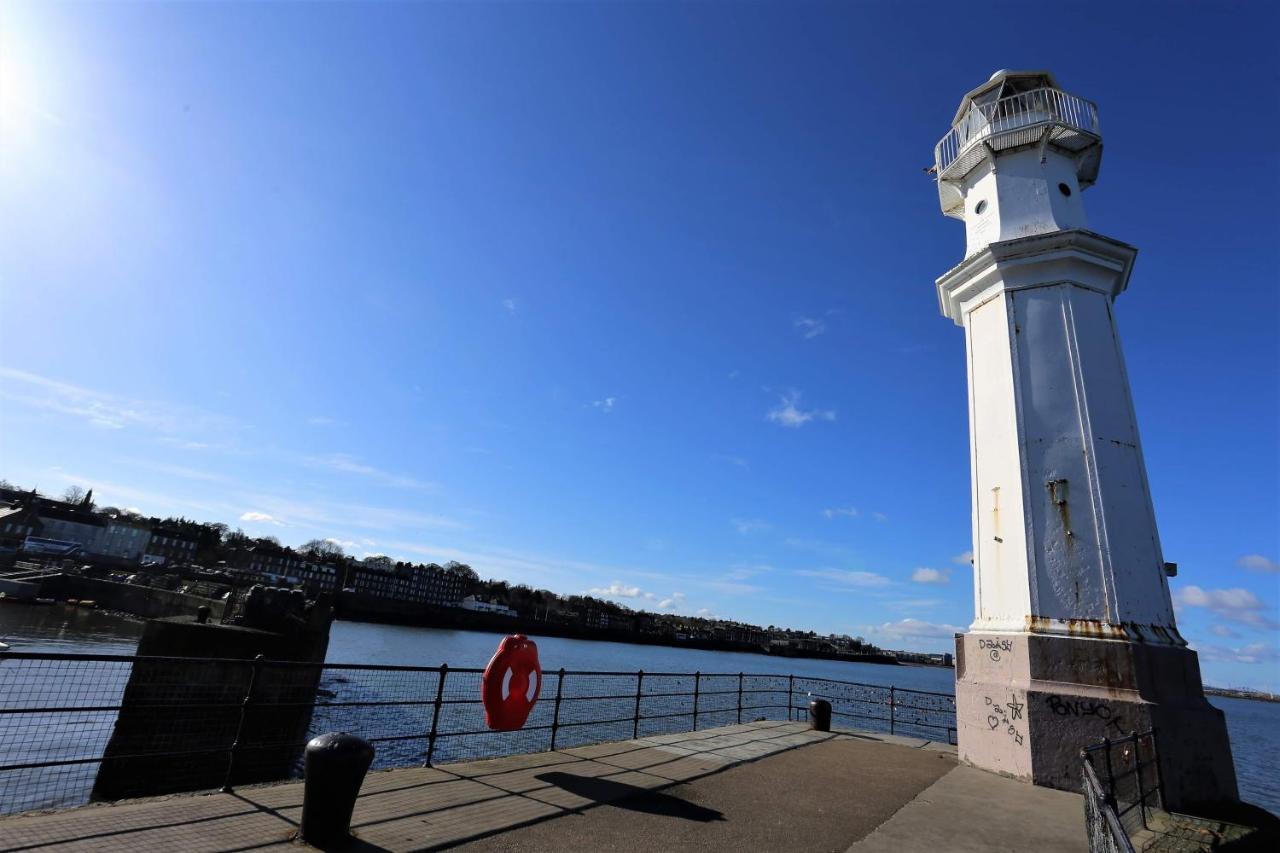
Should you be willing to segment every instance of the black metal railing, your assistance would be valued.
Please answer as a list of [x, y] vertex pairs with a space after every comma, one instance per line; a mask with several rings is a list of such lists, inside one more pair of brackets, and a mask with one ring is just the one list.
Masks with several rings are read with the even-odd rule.
[[1108, 738], [1081, 751], [1083, 787], [1091, 853], [1130, 853], [1134, 850], [1130, 838], [1140, 830], [1151, 829], [1151, 815], [1163, 807], [1163, 789], [1160, 773], [1155, 729], [1144, 732], [1132, 732], [1127, 736], [1116, 739]]
[[168, 791], [209, 789], [297, 776], [300, 751], [311, 735], [348, 730], [376, 745], [375, 768], [444, 763], [564, 748], [764, 720], [805, 720], [810, 699], [825, 698], [844, 727], [955, 742], [955, 705], [953, 695], [794, 675], [742, 673], [606, 672], [560, 670], [544, 672], [538, 701], [521, 731], [495, 732], [485, 727], [480, 695], [482, 669], [290, 662], [263, 660], [12, 653], [0, 655], [0, 813], [83, 804], [90, 798], [109, 799]]

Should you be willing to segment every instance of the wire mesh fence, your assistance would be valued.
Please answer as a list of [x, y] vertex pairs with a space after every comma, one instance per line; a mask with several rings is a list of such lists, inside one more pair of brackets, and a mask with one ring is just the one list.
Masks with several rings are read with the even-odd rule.
[[331, 731], [351, 731], [374, 744], [376, 769], [435, 764], [527, 753], [767, 720], [806, 720], [811, 699], [830, 701], [837, 726], [955, 742], [955, 707], [952, 695], [789, 675], [706, 673], [551, 671], [543, 673], [538, 700], [521, 730], [494, 732], [485, 725], [480, 669], [312, 663], [261, 660], [7, 653], [0, 660], [0, 814], [161, 793], [218, 788], [301, 776], [302, 749], [312, 736]]

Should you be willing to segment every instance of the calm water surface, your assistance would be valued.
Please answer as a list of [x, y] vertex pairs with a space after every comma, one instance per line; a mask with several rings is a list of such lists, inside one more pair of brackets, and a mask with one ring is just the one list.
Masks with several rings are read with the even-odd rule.
[[[543, 669], [691, 672], [792, 674], [947, 693], [954, 692], [952, 669], [879, 665], [803, 659], [780, 659], [759, 655], [536, 637]], [[345, 622], [333, 625], [327, 660], [336, 663], [393, 664], [424, 666], [484, 667], [502, 635]], [[58, 605], [43, 607], [0, 605], [0, 635], [15, 651], [118, 654], [132, 654], [142, 631], [142, 623], [110, 614]], [[1280, 815], [1280, 704], [1218, 697], [1210, 700], [1226, 713], [1242, 797]]]

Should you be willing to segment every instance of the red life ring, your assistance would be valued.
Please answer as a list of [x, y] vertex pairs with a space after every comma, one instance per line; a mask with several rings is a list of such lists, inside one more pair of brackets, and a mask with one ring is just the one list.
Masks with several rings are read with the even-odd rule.
[[491, 729], [497, 731], [518, 731], [525, 723], [540, 693], [542, 674], [538, 658], [536, 644], [523, 635], [509, 635], [502, 640], [497, 651], [486, 667], [482, 679], [481, 698], [485, 711], [485, 723]]

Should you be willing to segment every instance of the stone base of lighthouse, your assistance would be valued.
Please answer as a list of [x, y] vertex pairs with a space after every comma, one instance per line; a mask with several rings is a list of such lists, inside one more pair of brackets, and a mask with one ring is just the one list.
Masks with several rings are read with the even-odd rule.
[[1080, 750], [1107, 737], [1115, 738], [1154, 728], [1166, 809], [1183, 811], [1237, 802], [1238, 792], [1224, 715], [1205, 700], [1196, 653], [1184, 647], [1072, 636], [975, 632], [957, 636], [955, 661], [958, 741], [960, 760], [976, 767], [1043, 786], [1079, 791], [1082, 784]]

